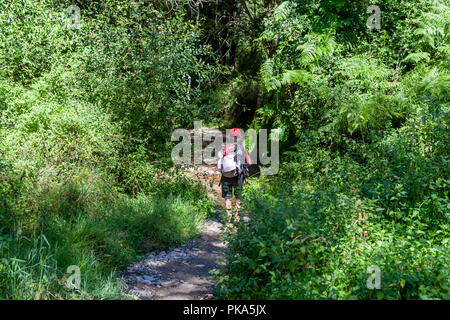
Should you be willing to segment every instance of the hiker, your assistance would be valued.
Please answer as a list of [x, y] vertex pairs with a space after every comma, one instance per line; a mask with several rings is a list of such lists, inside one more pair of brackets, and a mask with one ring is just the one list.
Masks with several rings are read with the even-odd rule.
[[233, 190], [236, 200], [236, 212], [235, 217], [236, 221], [239, 221], [239, 217], [237, 212], [240, 208], [240, 200], [243, 184], [247, 174], [247, 165], [251, 165], [251, 159], [244, 145], [240, 142], [238, 142], [238, 138], [242, 135], [238, 128], [232, 128], [230, 134], [234, 139], [233, 143], [224, 145], [223, 149], [219, 152], [218, 157], [217, 168], [222, 172], [220, 183], [222, 187], [222, 198], [224, 198], [229, 220], [231, 222], [232, 215], [231, 211], [232, 207]]

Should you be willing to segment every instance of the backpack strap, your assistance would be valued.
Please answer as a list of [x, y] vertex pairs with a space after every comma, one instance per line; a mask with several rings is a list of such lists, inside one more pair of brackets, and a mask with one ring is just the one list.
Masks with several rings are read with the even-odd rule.
[[[226, 155], [228, 151], [227, 144], [226, 143], [223, 150], [222, 151], [221, 164], [221, 168], [222, 178], [223, 176], [223, 159]], [[220, 184], [219, 185], [220, 187]]]
[[236, 167], [236, 168], [238, 171], [239, 173], [240, 171], [240, 169], [238, 167], [238, 161], [237, 157], [238, 151], [238, 146], [236, 143], [234, 146], [235, 153], [234, 156], [234, 160]]

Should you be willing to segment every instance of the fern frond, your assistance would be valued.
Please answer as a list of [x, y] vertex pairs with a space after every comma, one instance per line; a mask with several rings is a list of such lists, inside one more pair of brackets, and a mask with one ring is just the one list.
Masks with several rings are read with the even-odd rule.
[[342, 71], [338, 72], [350, 79], [361, 79], [365, 81], [378, 81], [389, 78], [391, 74], [392, 70], [380, 63], [375, 59], [366, 57], [362, 55], [358, 55], [347, 59], [342, 62], [340, 68]]
[[273, 75], [273, 61], [272, 59], [268, 59], [262, 64], [261, 69], [261, 76], [265, 85], [266, 89], [270, 91], [278, 88], [282, 85], [281, 84]]
[[403, 59], [403, 62], [410, 62], [416, 64], [421, 61], [429, 62], [430, 58], [430, 54], [426, 52], [415, 52], [417, 53], [412, 53], [407, 56], [407, 57]]
[[297, 50], [301, 51], [301, 61], [306, 64], [319, 60], [322, 57], [326, 55], [331, 55], [334, 51], [337, 45], [334, 37], [330, 32], [325, 34], [309, 34], [304, 37], [306, 41], [301, 44], [297, 47]]
[[274, 20], [276, 21], [285, 19], [291, 14], [292, 10], [292, 3], [289, 1], [283, 1], [274, 11]]
[[286, 70], [283, 74], [281, 82], [284, 85], [293, 84], [291, 83], [296, 83], [298, 84], [312, 81], [315, 79], [315, 75], [314, 75], [307, 71], [303, 70]]
[[443, 71], [442, 72], [436, 67], [434, 67], [423, 77], [421, 81], [419, 86], [420, 90], [424, 92], [428, 92], [434, 95], [438, 96], [445, 92], [449, 93], [448, 92], [448, 88], [450, 87], [450, 76], [447, 72]]
[[449, 6], [441, 3], [440, 3], [433, 6], [429, 12], [423, 13], [417, 24], [418, 28], [413, 33], [421, 39], [417, 43], [416, 49], [419, 51], [423, 51], [439, 47], [448, 42], [448, 31], [450, 15], [450, 11]]
[[316, 45], [315, 43], [311, 41], [312, 42], [307, 42], [299, 46], [298, 49], [301, 50], [301, 61], [305, 63], [308, 63], [315, 60], [317, 56], [317, 52]]

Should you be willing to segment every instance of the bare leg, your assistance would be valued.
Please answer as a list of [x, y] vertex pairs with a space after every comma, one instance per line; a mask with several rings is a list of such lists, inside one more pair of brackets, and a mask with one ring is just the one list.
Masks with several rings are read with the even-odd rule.
[[239, 216], [240, 204], [240, 200], [238, 199], [236, 199], [236, 205], [235, 220], [237, 222], [239, 222], [240, 218]]
[[232, 214], [231, 210], [232, 208], [232, 199], [226, 199], [225, 203], [226, 209], [227, 214], [229, 222], [231, 222]]

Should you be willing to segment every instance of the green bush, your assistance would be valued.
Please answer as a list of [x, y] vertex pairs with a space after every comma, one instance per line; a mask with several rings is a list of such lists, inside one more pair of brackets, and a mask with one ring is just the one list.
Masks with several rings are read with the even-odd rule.
[[[4, 1], [0, 3], [0, 175], [0, 299], [95, 299], [126, 298], [117, 271], [150, 250], [157, 250], [181, 243], [196, 236], [198, 226], [213, 210], [203, 187], [184, 177], [181, 172], [170, 172], [170, 135], [175, 127], [192, 125], [191, 118], [202, 115], [202, 108], [196, 104], [202, 99], [203, 91], [211, 86], [209, 77], [215, 74], [216, 68], [204, 61], [205, 49], [200, 43], [198, 29], [183, 18], [182, 12], [167, 16], [142, 2], [107, 1], [104, 8], [81, 5], [81, 29], [68, 28], [67, 4], [50, 1], [25, 0], [20, 2]], [[82, 279], [81, 290], [69, 290], [64, 285], [67, 268], [70, 264], [81, 268]]]
[[[240, 222], [236, 234], [229, 235], [229, 249], [226, 268], [219, 278], [218, 296], [227, 299], [448, 299], [450, 284], [448, 274], [450, 256], [448, 252], [450, 203], [448, 192], [449, 109], [447, 104], [442, 104], [437, 96], [416, 110], [402, 128], [389, 130], [381, 137], [374, 137], [372, 143], [350, 145], [352, 153], [331, 152], [327, 149], [317, 152], [313, 143], [300, 143], [295, 151], [284, 156], [292, 158], [291, 162], [285, 162], [278, 177], [261, 180], [247, 188], [245, 205], [249, 213], [250, 222]], [[371, 290], [365, 284], [369, 276], [367, 268], [375, 265], [381, 269], [381, 289]]]

